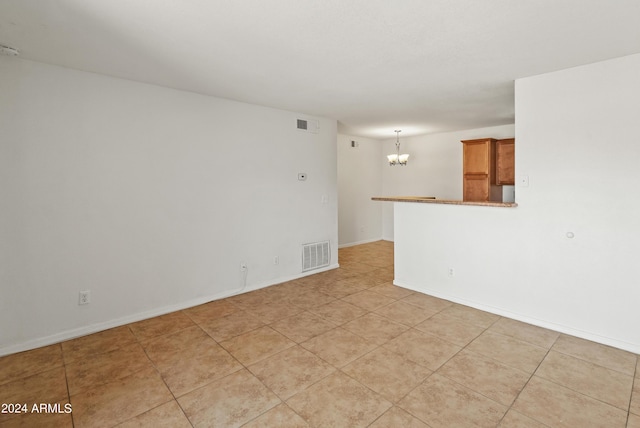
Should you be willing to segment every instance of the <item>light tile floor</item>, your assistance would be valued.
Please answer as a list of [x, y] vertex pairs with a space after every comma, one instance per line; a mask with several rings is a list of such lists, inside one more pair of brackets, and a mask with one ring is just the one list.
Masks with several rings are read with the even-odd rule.
[[218, 427], [471, 427], [640, 427], [640, 371], [638, 355], [526, 324], [393, 286], [393, 244], [383, 241], [338, 250], [341, 268], [58, 344], [0, 358], [0, 403], [46, 403], [72, 406], [72, 413], [0, 414], [0, 426], [59, 427], [213, 426]]

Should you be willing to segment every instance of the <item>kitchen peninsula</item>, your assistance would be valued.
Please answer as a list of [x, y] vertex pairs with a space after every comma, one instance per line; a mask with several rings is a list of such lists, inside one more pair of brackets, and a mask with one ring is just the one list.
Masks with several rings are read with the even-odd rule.
[[454, 200], [436, 199], [435, 197], [413, 196], [398, 196], [396, 197], [373, 197], [370, 199], [376, 201], [404, 202], [438, 204], [459, 205], [486, 206], [497, 207], [517, 207], [517, 203], [513, 202], [502, 202], [480, 201], [470, 201]]

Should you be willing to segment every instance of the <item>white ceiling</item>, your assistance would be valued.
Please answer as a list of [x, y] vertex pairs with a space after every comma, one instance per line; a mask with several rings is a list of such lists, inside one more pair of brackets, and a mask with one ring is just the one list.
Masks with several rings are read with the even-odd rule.
[[401, 0], [394, 2], [387, 0], [0, 0], [0, 43], [20, 49], [22, 58], [200, 93], [337, 119], [340, 132], [375, 138], [392, 138], [394, 129], [403, 129], [403, 136], [514, 123], [514, 79], [590, 63], [640, 52], [640, 0]]

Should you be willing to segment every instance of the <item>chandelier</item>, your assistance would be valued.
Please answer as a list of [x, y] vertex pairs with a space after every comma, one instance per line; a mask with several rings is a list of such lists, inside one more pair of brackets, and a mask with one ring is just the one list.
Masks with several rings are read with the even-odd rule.
[[406, 166], [409, 156], [409, 154], [400, 154], [400, 149], [399, 134], [402, 130], [395, 130], [396, 136], [396, 146], [397, 154], [391, 154], [387, 156], [388, 160], [390, 166], [393, 166], [397, 164], [404, 166]]

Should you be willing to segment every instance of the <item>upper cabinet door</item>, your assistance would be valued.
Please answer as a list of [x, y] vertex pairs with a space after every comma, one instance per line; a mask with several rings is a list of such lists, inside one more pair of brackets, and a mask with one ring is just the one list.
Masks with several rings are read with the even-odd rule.
[[493, 162], [493, 149], [495, 146], [495, 140], [492, 138], [484, 138], [479, 140], [463, 140], [463, 145], [462, 159], [463, 169], [462, 174], [491, 174], [491, 165]]
[[484, 139], [480, 140], [469, 140], [463, 141], [464, 146], [463, 153], [463, 174], [490, 174], [491, 156], [491, 149], [492, 139]]
[[496, 144], [496, 185], [515, 185], [515, 139], [510, 139], [497, 140]]

